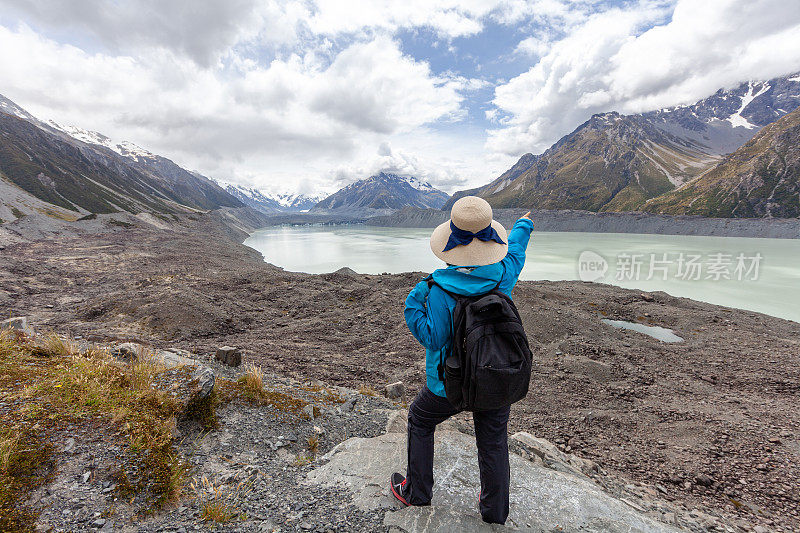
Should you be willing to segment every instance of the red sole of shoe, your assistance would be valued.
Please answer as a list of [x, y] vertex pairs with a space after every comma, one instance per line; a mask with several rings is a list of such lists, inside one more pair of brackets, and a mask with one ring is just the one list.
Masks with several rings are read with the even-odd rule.
[[392, 493], [395, 497], [398, 500], [406, 506], [410, 506], [410, 505], [402, 496], [397, 493], [395, 489], [393, 483], [392, 485], [390, 481], [390, 489]]

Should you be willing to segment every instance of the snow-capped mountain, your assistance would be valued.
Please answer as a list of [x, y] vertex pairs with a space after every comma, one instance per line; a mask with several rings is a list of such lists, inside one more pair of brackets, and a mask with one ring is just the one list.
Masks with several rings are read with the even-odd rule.
[[306, 211], [328, 195], [311, 195], [295, 193], [275, 193], [256, 188], [233, 184], [222, 180], [215, 179], [215, 181], [230, 194], [246, 205], [264, 213], [269, 214], [280, 212], [301, 212]]
[[455, 193], [445, 209], [456, 199], [466, 194], [474, 194], [486, 198], [494, 207], [518, 207], [552, 209], [580, 209], [594, 211], [635, 211], [651, 200], [676, 189], [697, 178], [719, 163], [722, 158], [744, 145], [763, 128], [800, 107], [800, 75], [793, 74], [765, 81], [747, 81], [731, 89], [723, 89], [691, 105], [678, 106], [639, 114], [624, 115], [614, 112], [596, 114], [541, 154], [525, 154], [512, 168], [484, 187]]
[[400, 176], [392, 173], [380, 172], [378, 174], [351, 184], [324, 199], [314, 206], [313, 210], [347, 210], [351, 211], [400, 209], [404, 207], [439, 208], [447, 201], [449, 195], [414, 177]]
[[800, 75], [795, 74], [764, 81], [751, 81], [745, 82], [732, 89], [720, 89], [716, 93], [693, 104], [663, 109], [637, 115], [667, 133], [681, 137], [707, 151], [719, 155], [730, 153], [740, 147], [757, 133], [759, 129], [777, 120], [800, 106]]
[[[207, 178], [193, 174], [168, 159], [146, 151], [130, 143], [117, 143], [98, 133], [39, 120], [7, 98], [0, 96], [0, 176], [35, 199], [74, 213], [78, 216], [87, 213], [138, 212], [175, 213], [231, 207], [244, 207], [241, 202]], [[20, 200], [15, 212], [29, 213], [33, 200]], [[0, 198], [0, 204], [6, 204], [5, 198]]]

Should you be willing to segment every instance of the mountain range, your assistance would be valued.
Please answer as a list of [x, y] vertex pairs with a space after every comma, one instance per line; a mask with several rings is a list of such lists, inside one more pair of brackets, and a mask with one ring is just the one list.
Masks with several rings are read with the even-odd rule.
[[319, 195], [314, 195], [290, 193], [273, 193], [262, 189], [233, 184], [214, 179], [215, 182], [244, 204], [266, 214], [273, 214], [283, 212], [306, 212], [327, 196], [323, 194]]
[[[456, 199], [468, 193], [484, 197], [495, 207], [529, 207], [547, 209], [579, 209], [591, 211], [631, 211], [668, 206], [653, 199], [679, 189], [687, 196], [696, 188], [683, 186], [707, 174], [718, 165], [727, 164], [724, 156], [739, 149], [763, 128], [800, 107], [800, 75], [790, 75], [766, 81], [742, 83], [734, 89], [722, 90], [692, 105], [674, 107], [640, 114], [624, 115], [614, 112], [596, 114], [540, 155], [526, 154], [510, 169], [485, 186], [455, 193], [443, 208], [448, 209]], [[745, 209], [731, 211], [710, 209], [703, 211], [718, 216], [758, 216]], [[672, 212], [679, 213], [686, 202], [670, 203]]]
[[308, 210], [320, 200], [322, 196], [276, 194], [211, 179], [199, 173], [187, 170], [166, 158], [148, 151], [130, 142], [117, 142], [102, 134], [73, 126], [64, 126], [52, 121], [42, 121], [0, 94], [0, 222], [14, 219], [27, 214], [42, 213], [60, 218], [75, 219], [90, 213], [109, 213], [123, 211], [132, 213], [149, 212], [161, 215], [229, 207], [251, 207], [265, 214]]
[[319, 202], [312, 208], [312, 212], [337, 210], [342, 211], [381, 211], [399, 209], [406, 207], [433, 208], [438, 209], [442, 207], [449, 198], [448, 194], [433, 187], [430, 183], [421, 181], [416, 178], [383, 172], [377, 174], [350, 184]]

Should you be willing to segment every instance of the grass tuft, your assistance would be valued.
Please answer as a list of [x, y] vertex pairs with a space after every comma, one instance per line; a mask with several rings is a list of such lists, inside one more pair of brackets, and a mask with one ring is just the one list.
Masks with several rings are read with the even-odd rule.
[[211, 482], [205, 475], [198, 480], [192, 481], [190, 485], [193, 490], [200, 509], [200, 520], [221, 523], [228, 522], [238, 517], [245, 517], [240, 510], [241, 505], [253, 491], [254, 481], [247, 479], [232, 486]]
[[262, 397], [264, 392], [263, 373], [261, 368], [251, 363], [247, 363], [244, 368], [244, 371], [237, 381], [241, 386], [245, 394], [250, 398], [256, 399]]
[[272, 407], [277, 412], [300, 417], [308, 417], [302, 410], [308, 402], [284, 392], [265, 388], [263, 372], [261, 368], [251, 364], [245, 366], [243, 373], [235, 383], [224, 379], [218, 379], [221, 396], [220, 400], [225, 402], [238, 398], [255, 405]]
[[[16, 408], [0, 414], [0, 531], [31, 529], [37, 516], [23, 505], [31, 493], [53, 473], [52, 447], [48, 439], [66, 423], [75, 424], [100, 419], [110, 421], [127, 443], [129, 456], [133, 464], [129, 474], [122, 468], [118, 473], [127, 482], [119, 485], [136, 494], [147, 494], [155, 509], [178, 498], [187, 479], [188, 467], [173, 449], [173, 433], [179, 408], [176, 400], [153, 386], [155, 379], [165, 370], [152, 354], [144, 354], [131, 364], [120, 364], [103, 349], [79, 352], [72, 341], [53, 334], [36, 343], [3, 330], [0, 334], [0, 396]], [[213, 397], [206, 405], [196, 406], [196, 412], [213, 419]]]

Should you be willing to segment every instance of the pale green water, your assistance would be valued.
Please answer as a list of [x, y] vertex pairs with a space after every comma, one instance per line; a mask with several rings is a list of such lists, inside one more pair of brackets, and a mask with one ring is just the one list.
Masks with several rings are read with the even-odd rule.
[[[800, 322], [800, 240], [627, 234], [534, 232], [528, 250], [528, 258], [521, 276], [522, 280], [579, 280], [579, 258], [585, 250], [601, 255], [608, 263], [607, 273], [596, 281], [650, 291], [661, 290], [673, 295], [756, 311]], [[444, 265], [431, 254], [428, 242], [430, 229], [384, 228], [361, 226], [266, 227], [252, 234], [244, 243], [264, 254], [265, 261], [292, 271], [315, 273], [331, 272], [346, 266], [360, 273], [421, 271], [428, 272]], [[700, 255], [696, 263], [701, 265], [700, 280], [678, 277], [678, 257], [682, 252], [687, 259], [691, 255]], [[639, 277], [617, 279], [625, 261], [619, 254], [642, 254]], [[666, 267], [666, 280], [662, 269], [655, 268], [650, 280], [651, 253], [660, 261], [666, 252], [668, 263], [654, 265]], [[709, 270], [716, 261], [721, 277], [726, 271], [732, 279], [713, 279], [718, 276]], [[758, 266], [757, 280], [745, 270], [755, 262]], [[738, 254], [744, 254], [744, 269], [736, 272]], [[719, 253], [727, 255], [715, 259], [712, 255]], [[760, 261], [751, 260], [757, 254], [761, 255]]]

